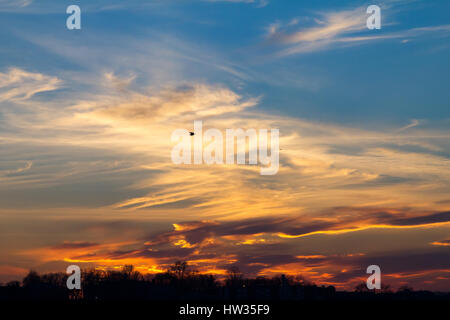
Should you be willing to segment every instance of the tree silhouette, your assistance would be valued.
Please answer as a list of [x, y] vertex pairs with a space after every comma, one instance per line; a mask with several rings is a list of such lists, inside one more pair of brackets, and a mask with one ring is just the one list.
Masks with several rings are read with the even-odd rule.
[[436, 293], [425, 291], [414, 291], [410, 286], [402, 286], [395, 294], [389, 285], [383, 284], [381, 289], [372, 291], [368, 289], [365, 282], [358, 284], [353, 292], [336, 291], [332, 286], [320, 286], [310, 283], [302, 275], [294, 276], [279, 275], [270, 278], [261, 276], [254, 278], [246, 278], [236, 265], [231, 266], [227, 271], [226, 276], [218, 281], [213, 275], [202, 274], [193, 269], [184, 261], [178, 261], [168, 267], [167, 272], [144, 276], [131, 265], [125, 265], [119, 270], [82, 270], [82, 290], [69, 290], [66, 285], [67, 275], [63, 273], [49, 273], [40, 275], [32, 270], [23, 278], [22, 283], [14, 281], [0, 287], [0, 300], [68, 300], [73, 299], [91, 301], [126, 300], [206, 300], [233, 300], [237, 299], [270, 300], [327, 300], [336, 299], [341, 300], [364, 299], [395, 299], [399, 300], [412, 299], [450, 299], [450, 294]]
[[369, 288], [368, 290], [366, 282], [363, 282], [355, 286], [355, 292], [361, 293], [365, 292], [369, 292]]
[[410, 293], [414, 291], [413, 288], [407, 285], [405, 285], [401, 286], [398, 290], [398, 292], [403, 293]]
[[243, 275], [240, 271], [240, 269], [236, 266], [232, 266], [227, 269], [227, 276], [226, 281], [227, 285], [232, 286], [240, 285], [242, 283]]
[[169, 267], [169, 273], [173, 274], [177, 279], [182, 281], [185, 277], [186, 273], [188, 273], [188, 266], [187, 262], [183, 261], [176, 261], [175, 264]]
[[391, 293], [393, 292], [391, 286], [392, 285], [386, 284], [381, 284], [381, 289], [379, 290], [383, 293]]
[[24, 287], [32, 287], [39, 286], [41, 282], [41, 278], [37, 272], [33, 270], [30, 270], [28, 274], [25, 277], [22, 282]]

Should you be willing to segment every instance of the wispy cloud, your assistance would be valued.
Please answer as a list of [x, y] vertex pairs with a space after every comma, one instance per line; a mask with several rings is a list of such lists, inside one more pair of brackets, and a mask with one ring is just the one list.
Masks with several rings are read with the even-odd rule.
[[431, 243], [430, 244], [434, 246], [450, 246], [450, 239], [446, 239], [448, 240], [443, 240], [435, 241]]
[[[360, 7], [359, 8], [350, 10], [329, 12], [320, 13], [314, 20], [315, 26], [299, 29], [296, 24], [288, 23], [283, 25], [279, 23], [271, 25], [268, 29], [267, 39], [271, 42], [280, 45], [289, 47], [281, 51], [280, 55], [288, 55], [292, 54], [310, 52], [322, 50], [339, 41], [343, 41], [343, 36], [360, 31], [364, 30], [365, 26], [365, 13], [364, 8]], [[349, 38], [345, 41], [355, 40], [355, 38]]]
[[38, 93], [55, 90], [61, 87], [62, 81], [56, 77], [49, 76], [39, 73], [28, 72], [18, 68], [11, 68], [5, 73], [0, 73], [0, 102], [9, 100], [11, 101], [18, 102], [26, 100]]
[[221, 2], [240, 3], [247, 3], [254, 4], [256, 7], [261, 8], [266, 6], [270, 3], [269, 2], [268, 0], [204, 0], [202, 1], [215, 2]]
[[[275, 236], [281, 231], [303, 230], [347, 223], [356, 225], [371, 222], [388, 223], [392, 227], [408, 225], [407, 231], [419, 228], [423, 222], [439, 224], [435, 217], [444, 214], [448, 223], [448, 213], [413, 213], [419, 216], [412, 219], [407, 218], [399, 220], [396, 216], [401, 215], [407, 216], [413, 212], [398, 210], [378, 210], [374, 208], [337, 208], [334, 213], [320, 216], [272, 217], [234, 221], [187, 221], [174, 224], [172, 230], [148, 234], [142, 237], [127, 234], [126, 241], [119, 239], [113, 242], [66, 241], [21, 252], [27, 258], [36, 259], [41, 264], [51, 261], [72, 262], [94, 265], [100, 268], [113, 268], [131, 262], [141, 271], [145, 273], [161, 272], [177, 259], [185, 260], [201, 272], [222, 276], [230, 266], [237, 264], [247, 276], [272, 276], [282, 273], [295, 276], [301, 274], [309, 280], [323, 284], [335, 285], [340, 288], [351, 289], [365, 278], [365, 267], [375, 262], [382, 267], [385, 282], [399, 287], [405, 279], [411, 284], [416, 284], [422, 287], [430, 280], [436, 281], [450, 271], [450, 262], [447, 247], [441, 246], [430, 252], [398, 252], [391, 243], [391, 251], [382, 253], [370, 251], [370, 244], [362, 244], [347, 246], [342, 253], [334, 248], [342, 241], [338, 232], [327, 235], [329, 243], [335, 244], [326, 253], [318, 254], [316, 246], [306, 237], [292, 239]], [[99, 228], [105, 233], [107, 229], [116, 230], [116, 226], [112, 224], [98, 224], [97, 228], [89, 230], [88, 234], [98, 233]], [[346, 232], [353, 232], [361, 234], [361, 230], [355, 228]], [[390, 240], [378, 239], [379, 245]], [[445, 288], [447, 284], [443, 282], [439, 287]], [[317, 240], [318, 234], [310, 236]]]
[[414, 120], [411, 120], [411, 123], [397, 130], [399, 132], [404, 131], [417, 126], [420, 124], [420, 121], [416, 119], [412, 119]]
[[268, 42], [279, 48], [277, 55], [282, 56], [315, 52], [360, 44], [378, 40], [405, 38], [414, 38], [423, 36], [427, 34], [432, 33], [443, 35], [448, 35], [450, 31], [450, 27], [446, 25], [430, 26], [414, 28], [401, 31], [389, 31], [388, 26], [393, 23], [384, 21], [389, 21], [385, 13], [383, 16], [383, 22], [381, 30], [374, 32], [367, 29], [366, 23], [367, 15], [364, 7], [359, 7], [355, 9], [336, 11], [319, 12], [313, 20], [315, 25], [311, 26], [299, 27], [297, 19], [286, 23], [278, 22], [270, 25], [266, 28], [267, 32], [266, 38]]
[[[62, 92], [43, 102], [35, 100], [32, 107], [18, 113], [27, 93], [9, 94], [8, 107], [2, 111], [5, 125], [1, 134], [3, 143], [5, 172], [21, 170], [20, 174], [11, 174], [4, 176], [9, 188], [26, 184], [28, 188], [66, 184], [73, 177], [88, 184], [101, 180], [118, 179], [119, 195], [113, 199], [99, 201], [107, 208], [126, 211], [154, 211], [176, 215], [191, 212], [192, 216], [208, 218], [215, 217], [241, 218], [247, 216], [265, 216], [276, 210], [280, 214], [293, 214], [307, 208], [316, 212], [331, 206], [342, 205], [386, 205], [436, 208], [438, 201], [442, 200], [450, 177], [444, 142], [449, 132], [409, 126], [407, 130], [389, 129], [369, 130], [309, 121], [264, 113], [257, 108], [259, 97], [244, 96], [224, 86], [201, 83], [181, 83], [150, 90], [145, 83], [138, 86], [139, 80], [133, 75], [122, 78], [107, 72], [96, 79], [95, 93], [88, 92], [80, 96]], [[281, 167], [278, 175], [267, 181], [255, 180], [255, 168], [251, 166], [176, 166], [171, 163], [170, 151], [173, 146], [170, 138], [172, 131], [178, 128], [191, 128], [194, 120], [202, 119], [205, 126], [224, 130], [228, 128], [279, 128], [281, 132]], [[31, 93], [46, 90], [52, 76], [30, 76], [23, 69], [4, 76], [3, 83], [16, 83], [16, 78], [44, 78], [45, 86], [33, 84], [29, 89]], [[418, 195], [427, 195], [426, 202], [418, 201]], [[32, 146], [40, 146], [40, 150], [48, 150], [48, 154], [35, 150]], [[14, 161], [25, 165], [11, 166]], [[323, 192], [327, 192], [327, 200], [323, 200]], [[438, 206], [445, 209], [447, 204], [443, 203]], [[249, 202], [249, 193], [253, 200]], [[246, 210], [242, 211], [244, 202]]]
[[0, 0], [0, 10], [4, 10], [6, 11], [10, 9], [19, 8], [23, 8], [29, 6], [32, 2], [34, 0]]

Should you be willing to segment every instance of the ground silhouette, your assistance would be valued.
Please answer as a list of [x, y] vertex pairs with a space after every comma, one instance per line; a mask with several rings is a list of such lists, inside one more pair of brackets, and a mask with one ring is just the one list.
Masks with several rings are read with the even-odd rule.
[[308, 281], [302, 276], [288, 276], [282, 275], [269, 278], [265, 277], [245, 278], [237, 266], [230, 267], [225, 278], [218, 280], [214, 275], [202, 274], [191, 268], [186, 262], [178, 261], [165, 272], [152, 275], [144, 275], [137, 271], [130, 265], [125, 266], [119, 271], [89, 269], [82, 271], [82, 290], [69, 290], [66, 285], [67, 275], [63, 273], [51, 273], [39, 275], [36, 271], [30, 271], [22, 281], [12, 281], [0, 287], [0, 300], [6, 301], [23, 300], [52, 300], [67, 301], [74, 300], [97, 301], [127, 300], [166, 301], [232, 301], [247, 300], [270, 301], [311, 300], [450, 300], [450, 293], [442, 293], [426, 291], [416, 291], [408, 287], [403, 287], [395, 292], [387, 285], [376, 291], [368, 290], [366, 284], [362, 283], [355, 287], [355, 291], [338, 291], [332, 286], [320, 286]]

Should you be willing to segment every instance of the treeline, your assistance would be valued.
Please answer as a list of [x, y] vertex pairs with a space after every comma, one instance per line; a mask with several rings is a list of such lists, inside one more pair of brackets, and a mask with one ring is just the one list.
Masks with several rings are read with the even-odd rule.
[[228, 270], [225, 279], [220, 281], [212, 275], [202, 274], [189, 267], [186, 262], [177, 262], [165, 272], [153, 275], [144, 275], [137, 271], [130, 265], [124, 266], [120, 271], [88, 270], [82, 271], [81, 280], [82, 290], [68, 290], [66, 283], [68, 276], [63, 273], [50, 273], [41, 275], [31, 270], [22, 282], [14, 281], [0, 287], [0, 300], [76, 300], [97, 301], [120, 300], [208, 300], [212, 301], [223, 300], [266, 300], [270, 301], [285, 300], [324, 300], [385, 298], [389, 299], [408, 298], [448, 298], [450, 297], [429, 292], [417, 292], [408, 287], [394, 293], [387, 286], [380, 292], [374, 293], [364, 289], [362, 285], [357, 287], [354, 292], [337, 292], [333, 286], [318, 286], [305, 280], [301, 275], [296, 277], [283, 275], [270, 278], [260, 277], [249, 279], [244, 277], [237, 267], [233, 267]]

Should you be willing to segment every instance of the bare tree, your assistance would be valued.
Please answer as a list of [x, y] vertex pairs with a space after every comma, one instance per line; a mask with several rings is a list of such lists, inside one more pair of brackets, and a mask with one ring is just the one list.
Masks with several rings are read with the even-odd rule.
[[242, 274], [237, 266], [230, 266], [232, 267], [228, 268], [227, 273], [226, 283], [229, 285], [237, 285], [241, 283], [243, 278], [243, 274]]
[[183, 261], [176, 261], [174, 265], [170, 266], [169, 271], [169, 273], [173, 274], [177, 279], [182, 280], [186, 277], [186, 275], [188, 272], [188, 266], [187, 262]]
[[367, 288], [367, 284], [364, 282], [361, 283], [356, 286], [355, 287], [355, 292], [360, 292], [358, 293], [367, 292], [370, 290]]

